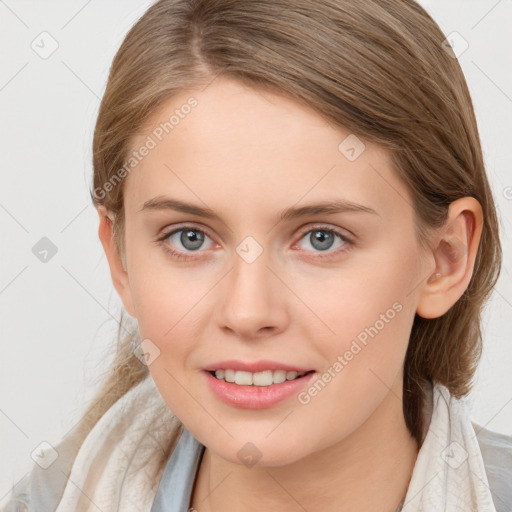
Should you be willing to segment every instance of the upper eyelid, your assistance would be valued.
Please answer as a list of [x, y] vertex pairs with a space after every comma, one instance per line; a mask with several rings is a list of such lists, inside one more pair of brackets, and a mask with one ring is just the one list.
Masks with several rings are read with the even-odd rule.
[[166, 238], [170, 237], [172, 235], [178, 233], [176, 232], [184, 231], [188, 229], [196, 230], [201, 232], [207, 235], [210, 239], [215, 240], [209, 233], [208, 229], [201, 227], [196, 226], [188, 223], [181, 226], [170, 228], [167, 231], [166, 228], [162, 229], [159, 239]]
[[[348, 239], [354, 235], [349, 231], [345, 228], [336, 227], [332, 227], [326, 224], [319, 223], [312, 226], [305, 226], [304, 228], [300, 228], [299, 231], [301, 235], [315, 230], [331, 231], [344, 237]], [[349, 233], [349, 235], [344, 235], [343, 232]]]
[[[319, 230], [332, 231], [341, 235], [344, 236], [343, 233], [337, 233], [341, 231], [349, 233], [347, 237], [354, 236], [350, 231], [345, 228], [329, 226], [328, 224], [324, 224], [320, 222], [321, 223], [312, 223], [315, 224], [311, 226], [307, 225], [299, 228], [298, 230], [300, 234], [308, 233], [310, 231], [317, 229]], [[209, 232], [208, 228], [196, 225], [192, 223], [187, 223], [180, 226], [169, 228], [168, 232], [165, 227], [161, 231], [161, 236], [169, 236], [175, 233], [188, 228], [195, 229], [206, 234], [213, 239]]]

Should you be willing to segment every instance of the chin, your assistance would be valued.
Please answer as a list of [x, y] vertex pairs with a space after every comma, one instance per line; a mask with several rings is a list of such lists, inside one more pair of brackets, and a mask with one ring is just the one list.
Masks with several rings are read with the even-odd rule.
[[301, 451], [296, 451], [294, 446], [290, 443], [286, 444], [285, 440], [276, 436], [274, 440], [259, 440], [259, 436], [254, 436], [255, 441], [250, 441], [250, 436], [247, 437], [231, 439], [229, 443], [220, 443], [218, 447], [215, 443], [205, 445], [218, 456], [232, 463], [250, 468], [255, 467], [274, 467], [285, 466], [293, 463], [307, 456], [302, 443], [301, 447]]

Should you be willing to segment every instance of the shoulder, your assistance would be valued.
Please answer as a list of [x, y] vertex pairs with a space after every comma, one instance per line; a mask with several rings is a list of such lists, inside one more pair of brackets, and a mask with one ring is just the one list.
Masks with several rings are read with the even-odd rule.
[[[67, 491], [72, 492], [75, 486], [74, 481], [68, 484], [72, 471], [86, 479], [90, 467], [109, 469], [108, 464], [114, 452], [123, 460], [127, 458], [133, 464], [141, 462], [135, 455], [153, 454], [152, 462], [166, 455], [165, 444], [167, 434], [175, 428], [171, 413], [155, 387], [151, 378], [147, 377], [119, 398], [102, 416], [84, 438], [78, 429], [74, 429], [61, 439], [59, 443], [48, 449], [55, 450], [58, 456], [46, 468], [34, 463], [31, 469], [10, 491], [8, 501], [0, 508], [1, 512], [50, 512], [56, 510]], [[114, 478], [118, 472], [115, 467], [107, 476]], [[145, 472], [149, 464], [143, 464]], [[138, 472], [133, 467], [133, 473]]]
[[77, 448], [76, 437], [72, 434], [51, 449], [56, 451], [57, 457], [53, 463], [46, 467], [34, 463], [30, 471], [24, 475], [20, 481], [13, 486], [9, 501], [1, 508], [1, 512], [37, 512], [42, 511], [49, 512], [56, 509], [68, 480], [68, 476]]
[[497, 512], [503, 512], [510, 511], [512, 506], [512, 436], [489, 430], [472, 421], [473, 426], [480, 448], [492, 496]]

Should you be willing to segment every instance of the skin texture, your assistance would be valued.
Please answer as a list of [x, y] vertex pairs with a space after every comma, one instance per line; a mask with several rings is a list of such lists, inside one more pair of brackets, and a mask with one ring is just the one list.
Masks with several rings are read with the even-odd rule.
[[[421, 251], [415, 236], [413, 204], [405, 186], [394, 173], [387, 152], [365, 140], [365, 150], [352, 162], [337, 147], [350, 133], [286, 96], [249, 88], [221, 76], [204, 89], [185, 90], [162, 105], [132, 145], [137, 150], [154, 128], [193, 97], [199, 102], [130, 173], [125, 181], [126, 255], [120, 255], [112, 237], [111, 224], [103, 207], [99, 207], [99, 235], [109, 262], [112, 279], [128, 313], [138, 320], [141, 339], [150, 339], [160, 352], [148, 368], [167, 405], [206, 448], [190, 504], [199, 511], [263, 510], [394, 511], [407, 491], [418, 448], [407, 430], [402, 413], [403, 364], [415, 313], [430, 319], [446, 313], [468, 286], [481, 233], [482, 215], [478, 201], [465, 197], [451, 204], [446, 227], [432, 232], [431, 250]], [[269, 359], [316, 370], [319, 375], [333, 365], [363, 330], [381, 319], [396, 304], [401, 308], [379, 330], [325, 387], [305, 405], [294, 396], [265, 410], [240, 409], [221, 402], [207, 387], [202, 367], [228, 358], [249, 361]], [[344, 199], [373, 208], [378, 214], [359, 212], [320, 214], [278, 221], [281, 210], [332, 199]], [[166, 196], [214, 210], [221, 221], [175, 211], [140, 211], [144, 202], [156, 196]], [[204, 244], [194, 251], [180, 242], [181, 232], [159, 243], [157, 238], [183, 225], [205, 231]], [[335, 236], [331, 247], [322, 251], [309, 237], [319, 225], [338, 231], [352, 243]], [[250, 264], [239, 255], [236, 248], [250, 235], [264, 251]], [[260, 459], [250, 468], [236, 455], [249, 441], [258, 449]], [[191, 257], [180, 261], [163, 249], [165, 245]]]

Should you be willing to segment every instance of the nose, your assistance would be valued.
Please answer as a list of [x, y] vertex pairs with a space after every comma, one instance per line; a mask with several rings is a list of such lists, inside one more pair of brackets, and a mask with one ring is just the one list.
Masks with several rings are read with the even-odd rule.
[[253, 340], [274, 335], [284, 330], [289, 320], [288, 315], [289, 308], [287, 303], [290, 293], [276, 275], [276, 270], [270, 268], [268, 254], [264, 251], [253, 261], [247, 260], [239, 254], [235, 254], [233, 267], [224, 281], [222, 290], [223, 298], [220, 302], [219, 320], [221, 328], [230, 331], [242, 339]]

